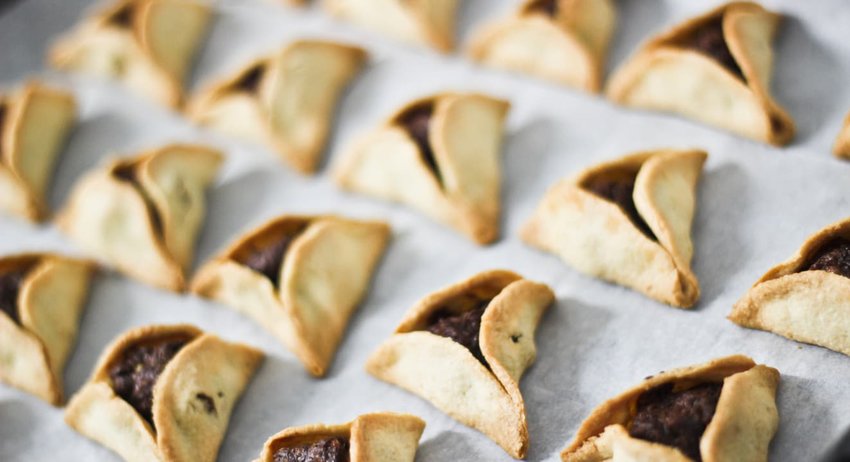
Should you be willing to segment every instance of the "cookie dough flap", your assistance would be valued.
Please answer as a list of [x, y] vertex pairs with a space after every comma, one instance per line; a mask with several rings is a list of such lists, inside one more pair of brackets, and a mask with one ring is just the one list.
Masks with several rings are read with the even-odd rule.
[[[541, 315], [551, 303], [553, 295], [547, 287], [524, 280], [517, 274], [506, 271], [489, 271], [430, 295], [416, 305], [391, 337], [368, 360], [366, 368], [372, 375], [401, 387], [425, 399], [453, 418], [480, 431], [493, 440], [513, 457], [522, 458], [527, 450], [528, 438], [525, 410], [516, 377], [520, 377], [535, 355], [534, 330]], [[491, 298], [481, 320], [479, 341], [484, 361], [480, 361], [467, 347], [450, 338], [426, 331], [435, 315], [453, 306], [453, 301], [466, 296]], [[456, 309], [472, 309], [465, 302]]]
[[215, 178], [223, 161], [223, 156], [219, 151], [199, 146], [187, 145], [171, 145], [161, 149], [140, 163], [138, 167], [138, 179], [158, 212], [161, 222], [163, 243], [169, 254], [184, 270], [190, 268], [193, 261], [197, 236], [206, 215], [206, 189]]
[[850, 283], [848, 279], [850, 264], [850, 219], [846, 219], [820, 230], [808, 238], [793, 257], [768, 271], [735, 305], [728, 318], [739, 325], [773, 332], [794, 340], [819, 345], [850, 356]]

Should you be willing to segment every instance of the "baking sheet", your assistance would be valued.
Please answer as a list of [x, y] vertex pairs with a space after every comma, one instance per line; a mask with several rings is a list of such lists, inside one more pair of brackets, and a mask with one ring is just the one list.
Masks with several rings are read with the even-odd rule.
[[[55, 209], [63, 203], [75, 179], [108, 156], [128, 154], [169, 141], [200, 141], [221, 147], [230, 156], [219, 183], [210, 193], [208, 219], [199, 241], [198, 263], [207, 259], [239, 233], [282, 212], [314, 213], [327, 212], [389, 220], [395, 237], [375, 277], [370, 295], [352, 320], [327, 379], [310, 379], [295, 358], [259, 326], [221, 305], [152, 289], [111, 273], [98, 276], [81, 326], [79, 344], [67, 366], [65, 391], [69, 396], [82, 386], [103, 347], [116, 335], [136, 325], [190, 322], [224, 337], [261, 346], [269, 355], [235, 411], [220, 453], [221, 461], [246, 461], [257, 455], [266, 437], [286, 427], [319, 422], [344, 422], [363, 412], [387, 410], [417, 414], [428, 422], [417, 461], [510, 460], [501, 449], [480, 434], [451, 420], [421, 399], [368, 376], [362, 367], [370, 352], [389, 335], [408, 308], [423, 295], [485, 269], [504, 267], [552, 285], [559, 300], [543, 319], [537, 335], [538, 359], [522, 380], [531, 442], [528, 461], [554, 460], [590, 409], [651, 373], [739, 352], [778, 368], [783, 373], [778, 399], [782, 423], [771, 448], [771, 461], [811, 461], [850, 424], [850, 358], [763, 332], [742, 329], [724, 319], [732, 304], [767, 268], [791, 255], [809, 233], [850, 214], [850, 166], [834, 159], [828, 153], [850, 99], [845, 82], [850, 79], [849, 6], [842, 0], [763, 2], [790, 15], [778, 37], [774, 92], [798, 122], [799, 134], [792, 147], [772, 148], [672, 117], [617, 108], [602, 99], [517, 76], [476, 67], [463, 59], [408, 47], [326, 17], [318, 8], [296, 10], [260, 1], [220, 1], [220, 14], [192, 81], [195, 87], [297, 37], [329, 37], [362, 44], [372, 51], [372, 62], [343, 99], [328, 158], [410, 98], [442, 90], [476, 90], [507, 98], [513, 103], [504, 148], [503, 239], [484, 249], [406, 208], [339, 192], [330, 181], [327, 164], [316, 178], [300, 177], [275, 160], [271, 152], [196, 128], [179, 117], [109, 83], [45, 72], [41, 63], [48, 44], [77, 21], [92, 4], [91, 0], [27, 0], [12, 7], [0, 20], [0, 81], [8, 85], [34, 74], [73, 88], [81, 101], [82, 119], [60, 163], [49, 202]], [[694, 228], [694, 268], [702, 284], [703, 297], [694, 311], [675, 310], [625, 289], [579, 275], [553, 257], [520, 244], [516, 232], [549, 185], [587, 165], [637, 150], [664, 146], [705, 148], [711, 153], [700, 188]], [[61, 411], [8, 387], [0, 386], [0, 460], [118, 460], [112, 453], [77, 434], [63, 423]], [[651, 33], [717, 4], [708, 0], [620, 0], [620, 27], [608, 64], [619, 64]], [[30, 250], [77, 251], [55, 230], [0, 217], [0, 254]], [[461, 38], [486, 21], [506, 15], [518, 1], [466, 0], [461, 12]]]

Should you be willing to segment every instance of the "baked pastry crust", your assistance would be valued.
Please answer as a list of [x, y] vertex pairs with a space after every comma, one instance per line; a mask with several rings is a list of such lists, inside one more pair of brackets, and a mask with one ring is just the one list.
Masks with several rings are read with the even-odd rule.
[[[787, 145], [795, 134], [795, 124], [769, 93], [774, 58], [771, 43], [782, 17], [752, 2], [732, 2], [683, 23], [649, 41], [621, 68], [613, 75], [607, 89], [608, 97], [614, 101], [629, 106], [677, 113], [740, 135], [775, 145]], [[687, 46], [687, 42], [700, 27], [710, 24], [715, 21], [720, 21], [723, 36], [733, 59], [742, 73], [737, 75], [715, 59]]]
[[[235, 243], [200, 269], [192, 282], [191, 291], [197, 295], [219, 301], [251, 317], [268, 330], [295, 354], [310, 373], [316, 376], [324, 376], [346, 329], [349, 319], [367, 292], [371, 278], [389, 240], [391, 228], [384, 222], [355, 220], [332, 216], [303, 216], [285, 215], [272, 220], [240, 237]], [[252, 252], [271, 246], [284, 239], [290, 239], [278, 269], [273, 270], [276, 281], [249, 266], [245, 263]]]
[[33, 221], [42, 221], [48, 213], [45, 198], [57, 158], [76, 119], [77, 107], [76, 100], [71, 93], [45, 85], [31, 80], [13, 93], [0, 96], [0, 210]]
[[842, 128], [836, 140], [833, 149], [834, 156], [844, 159], [850, 159], [850, 114], [848, 114], [844, 120]]
[[[690, 231], [696, 205], [696, 187], [707, 155], [704, 151], [667, 149], [637, 153], [592, 167], [569, 179], [561, 181], [548, 191], [532, 216], [521, 231], [521, 237], [528, 244], [553, 253], [581, 272], [637, 290], [652, 298], [677, 307], [690, 308], [698, 300], [700, 291], [697, 279], [690, 267], [693, 251]], [[634, 175], [634, 188], [631, 195], [637, 212], [653, 236], [649, 236], [639, 228], [621, 206], [591, 191], [588, 185], [597, 178], [615, 178], [620, 175]]]
[[331, 14], [337, 17], [394, 38], [410, 43], [429, 46], [443, 52], [450, 52], [455, 47], [455, 33], [457, 10], [460, 2], [456, 0], [323, 0], [323, 7]]
[[636, 411], [637, 401], [642, 394], [661, 385], [674, 384], [674, 389], [687, 389], [703, 383], [723, 383], [714, 415], [701, 437], [699, 447], [703, 462], [754, 462], [767, 460], [769, 444], [778, 427], [779, 418], [775, 397], [780, 375], [776, 369], [755, 363], [746, 356], [737, 355], [716, 359], [704, 364], [663, 372], [651, 378], [598, 406], [581, 425], [574, 439], [561, 453], [563, 462], [599, 462], [616, 460], [670, 462], [688, 462], [692, 460], [676, 448], [629, 436], [628, 427]]
[[0, 258], [0, 277], [12, 272], [25, 271], [17, 295], [17, 321], [0, 309], [0, 381], [30, 393], [53, 405], [60, 405], [63, 400], [63, 372], [65, 364], [76, 342], [79, 321], [87, 299], [90, 281], [96, 266], [91, 262], [73, 259], [53, 254], [40, 253], [36, 254], [24, 254]]
[[103, 168], [99, 168], [83, 177], [74, 187], [67, 205], [57, 218], [59, 228], [85, 250], [129, 276], [156, 287], [174, 291], [185, 290], [185, 273], [193, 262], [196, 237], [203, 223], [206, 212], [205, 190], [214, 179], [223, 160], [222, 153], [202, 146], [173, 144], [145, 152], [133, 158], [114, 160]]
[[317, 168], [328, 137], [339, 98], [346, 87], [359, 71], [367, 59], [367, 54], [362, 48], [326, 41], [300, 40], [292, 43], [277, 53], [255, 60], [234, 75], [214, 84], [202, 91], [191, 100], [187, 109], [188, 116], [198, 123], [231, 135], [255, 141], [271, 148], [284, 160], [301, 173], [313, 173]]
[[174, 108], [181, 104], [183, 97], [183, 83], [192, 66], [196, 52], [205, 38], [212, 16], [211, 8], [201, 2], [189, 0], [118, 0], [114, 4], [91, 16], [67, 36], [60, 39], [50, 51], [49, 61], [52, 66], [61, 70], [79, 72], [119, 80], [137, 92], [161, 104]]
[[[133, 329], [118, 337], [102, 354], [91, 378], [70, 401], [65, 412], [65, 421], [75, 430], [113, 450], [127, 461], [161, 461], [166, 462], [215, 461], [233, 409], [263, 358], [262, 352], [244, 345], [228, 342], [189, 325], [157, 325]], [[126, 349], [133, 346], [164, 339], [180, 339], [189, 341], [165, 366], [155, 383], [152, 399], [153, 428], [130, 404], [114, 392], [108, 369], [119, 360]]]
[[274, 453], [282, 448], [307, 444], [326, 438], [344, 438], [349, 440], [349, 461], [354, 462], [413, 462], [418, 446], [418, 442], [427, 423], [414, 415], [382, 412], [361, 415], [352, 421], [341, 425], [327, 425], [319, 424], [285, 429], [269, 438], [264, 445], [262, 453], [254, 462], [274, 462]]
[[[408, 205], [436, 220], [454, 228], [482, 245], [498, 239], [501, 208], [500, 194], [501, 184], [501, 145], [504, 121], [510, 104], [484, 95], [445, 93], [411, 102], [398, 111], [376, 130], [355, 144], [344, 156], [335, 172], [337, 183], [345, 189]], [[422, 108], [432, 108], [427, 137], [432, 156], [428, 157], [417, 141], [402, 124], [402, 118]]]
[[[554, 293], [545, 285], [527, 280], [512, 272], [496, 270], [482, 273], [433, 293], [416, 304], [405, 317], [394, 334], [373, 353], [366, 365], [367, 371], [379, 379], [396, 385], [418, 395], [458, 421], [481, 432], [501, 446], [507, 453], [516, 458], [523, 458], [529, 446], [525, 408], [519, 385], [522, 374], [534, 361], [536, 354], [534, 334], [541, 317], [554, 300]], [[434, 334], [425, 330], [435, 314], [454, 300], [466, 296], [493, 296], [482, 316], [479, 334], [479, 346], [486, 364], [482, 364], [466, 347], [449, 338]], [[461, 313], [470, 307], [457, 306], [449, 309]]]
[[[470, 45], [469, 54], [475, 60], [487, 65], [531, 75], [590, 92], [600, 92], [605, 60], [610, 42], [616, 27], [616, 8], [611, 0], [526, 0], [512, 17], [485, 27], [475, 35]], [[544, 3], [551, 4], [554, 9], [551, 14], [545, 10]]]
[[808, 264], [812, 262], [813, 255], [836, 238], [850, 239], [850, 218], [826, 227], [809, 237], [790, 259], [770, 269], [735, 305], [728, 318], [740, 326], [772, 332], [793, 340], [818, 345], [844, 354], [850, 355], [850, 303], [850, 280], [844, 276], [823, 270], [807, 270]]

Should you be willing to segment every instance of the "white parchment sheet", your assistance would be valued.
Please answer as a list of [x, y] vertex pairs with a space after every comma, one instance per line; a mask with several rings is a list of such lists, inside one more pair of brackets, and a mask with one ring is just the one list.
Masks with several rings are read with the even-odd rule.
[[[222, 176], [210, 193], [208, 219], [199, 240], [198, 263], [208, 259], [240, 233], [282, 212], [333, 213], [389, 220], [395, 236], [376, 274], [370, 294], [352, 320], [327, 379], [311, 379], [292, 355], [255, 323], [225, 307], [195, 298], [155, 290], [111, 273], [97, 277], [81, 326], [78, 345], [66, 368], [66, 395], [81, 388], [103, 347], [127, 328], [154, 323], [190, 322], [225, 337], [259, 346], [269, 355], [233, 415], [220, 455], [220, 461], [245, 461], [257, 456], [265, 438], [287, 426], [344, 422], [363, 412], [386, 410], [414, 413], [427, 421], [417, 461], [510, 460], [502, 450], [484, 436], [453, 421], [421, 399], [366, 375], [362, 367], [370, 352], [389, 335], [408, 308], [425, 294], [485, 269], [504, 267], [553, 286], [558, 301], [544, 318], [537, 333], [538, 359], [522, 380], [531, 442], [528, 461], [554, 460], [590, 409], [654, 372], [741, 352], [782, 371], [778, 400], [782, 423], [771, 448], [771, 461], [811, 461], [850, 424], [850, 358], [824, 349], [795, 343], [768, 333], [743, 329], [724, 319], [733, 303], [768, 268], [791, 255], [809, 233], [850, 214], [850, 165], [832, 158], [828, 151], [850, 104], [849, 3], [844, 0], [766, 0], [765, 5], [790, 15], [778, 37], [773, 91], [797, 121], [800, 135], [788, 149], [769, 147], [673, 117], [618, 108], [602, 99], [526, 78], [477, 67], [464, 59], [409, 47], [328, 18], [318, 7], [297, 10], [258, 0], [220, 0], [218, 18], [192, 80], [193, 87], [230, 72], [249, 59], [300, 37], [336, 37], [367, 46], [373, 60], [343, 99], [325, 167], [315, 178], [294, 174], [265, 149], [215, 135], [112, 84], [43, 71], [46, 47], [94, 6], [92, 0], [24, 0], [0, 17], [0, 82], [10, 85], [34, 74], [74, 89], [81, 103], [81, 120], [58, 168], [49, 203], [56, 209], [64, 202], [75, 179], [111, 155], [125, 155], [170, 141], [201, 141], [223, 148], [229, 157]], [[628, 290], [580, 275], [555, 258], [522, 245], [516, 234], [549, 185], [585, 166], [637, 150], [667, 146], [704, 148], [711, 153], [702, 179], [694, 228], [695, 268], [704, 294], [693, 312], [670, 308]], [[503, 238], [493, 246], [479, 248], [452, 231], [402, 207], [340, 192], [327, 175], [341, 148], [411, 98], [442, 90], [476, 90], [507, 98], [512, 102], [504, 148]], [[8, 387], [0, 386], [0, 461], [113, 461], [116, 455], [70, 430], [62, 421], [62, 411]], [[608, 65], [620, 64], [648, 35], [716, 5], [714, 0], [620, 0], [620, 25]], [[52, 226], [34, 227], [9, 218], [0, 218], [0, 254], [32, 250], [77, 251]], [[461, 10], [461, 40], [482, 23], [510, 13], [519, 1], [467, 0]]]

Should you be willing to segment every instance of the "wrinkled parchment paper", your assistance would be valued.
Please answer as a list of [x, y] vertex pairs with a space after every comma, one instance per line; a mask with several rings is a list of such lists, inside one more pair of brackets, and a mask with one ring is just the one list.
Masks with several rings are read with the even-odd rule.
[[[193, 88], [297, 37], [339, 38], [367, 46], [373, 59], [343, 100], [326, 165], [316, 178], [299, 177], [266, 150], [205, 131], [113, 84], [44, 71], [43, 56], [49, 44], [93, 6], [92, 0], [25, 0], [0, 17], [0, 81], [10, 85], [34, 74], [74, 89], [81, 102], [82, 117], [59, 166], [49, 201], [55, 209], [62, 205], [75, 179], [111, 155], [125, 155], [169, 141], [198, 141], [221, 147], [229, 156], [222, 177], [209, 196], [209, 215], [199, 243], [198, 263], [208, 258], [242, 231], [282, 212], [333, 213], [390, 220], [395, 237], [374, 279], [370, 295], [354, 317], [327, 379], [310, 379], [293, 356], [259, 326], [229, 309], [196, 298], [158, 291], [109, 272], [97, 278], [81, 326], [79, 344], [67, 366], [65, 391], [69, 396], [82, 386], [103, 347], [120, 332], [143, 324], [189, 322], [228, 338], [262, 347], [269, 355], [234, 413], [220, 453], [221, 461], [245, 461], [257, 456], [266, 437], [286, 427], [318, 422], [341, 423], [367, 411], [388, 410], [415, 413], [428, 421], [417, 461], [510, 460], [495, 443], [450, 419], [419, 398], [367, 376], [362, 364], [417, 299], [434, 290], [488, 268], [503, 267], [552, 285], [559, 297], [537, 331], [538, 359], [522, 380], [531, 440], [529, 461], [554, 460], [588, 412], [602, 401], [658, 371], [741, 352], [782, 371], [778, 400], [782, 423], [771, 448], [771, 461], [812, 461], [850, 422], [850, 358], [821, 348], [799, 344], [768, 333], [743, 329], [724, 319], [733, 303], [767, 268], [791, 255], [808, 234], [850, 214], [850, 166], [832, 158], [828, 151], [850, 104], [848, 82], [850, 6], [843, 0], [766, 0], [765, 4], [790, 15], [778, 37], [773, 91], [798, 122], [799, 134], [792, 146], [780, 150], [676, 118], [618, 108], [602, 99], [503, 72], [482, 69], [459, 57], [409, 47], [326, 17], [318, 7], [297, 10], [258, 0], [219, 0], [220, 13], [191, 83]], [[664, 306], [633, 292], [580, 275], [554, 258], [521, 245], [516, 233], [548, 186], [585, 166], [637, 150], [665, 146], [706, 148], [710, 154], [701, 185], [693, 235], [696, 249], [694, 265], [704, 293], [695, 311], [683, 311]], [[329, 167], [342, 147], [411, 98], [446, 89], [483, 91], [510, 99], [512, 105], [504, 147], [503, 238], [494, 246], [479, 248], [457, 234], [405, 208], [339, 192], [328, 177]], [[8, 387], [0, 386], [0, 461], [112, 461], [116, 455], [70, 430], [63, 422], [61, 411]], [[716, 4], [710, 0], [620, 0], [620, 28], [614, 42], [609, 67], [620, 64], [648, 35]], [[0, 254], [40, 249], [78, 253], [52, 226], [37, 227], [0, 217]], [[461, 40], [482, 23], [508, 14], [519, 1], [467, 0], [461, 10]]]

